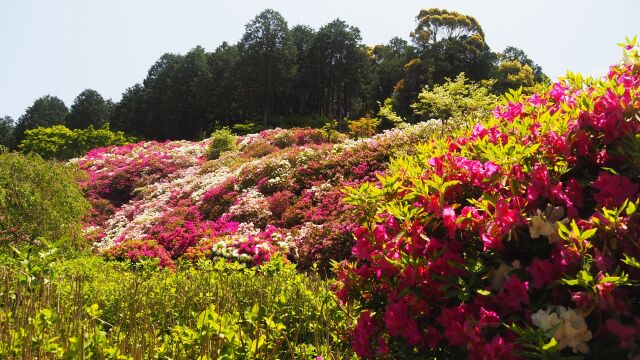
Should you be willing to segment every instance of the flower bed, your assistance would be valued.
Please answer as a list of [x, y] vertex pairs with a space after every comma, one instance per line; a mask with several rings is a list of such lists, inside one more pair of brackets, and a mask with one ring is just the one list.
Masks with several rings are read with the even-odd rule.
[[387, 161], [395, 151], [412, 151], [411, 143], [441, 128], [435, 121], [389, 131], [371, 138], [355, 141], [335, 136], [327, 143], [322, 131], [313, 129], [276, 129], [238, 138], [237, 151], [223, 153], [217, 160], [207, 161], [204, 156], [209, 142], [147, 142], [93, 150], [86, 157], [74, 160], [89, 175], [83, 186], [93, 205], [93, 214], [87, 222], [86, 233], [93, 239], [98, 250], [107, 252], [111, 258], [135, 262], [155, 256], [161, 265], [167, 265], [182, 257], [194, 260], [205, 257], [239, 260], [251, 265], [260, 264], [277, 252], [283, 253], [304, 269], [316, 265], [327, 271], [332, 261], [351, 257], [355, 219], [360, 216], [354, 207], [342, 202], [344, 184], [357, 184], [375, 179], [375, 174], [384, 171]]

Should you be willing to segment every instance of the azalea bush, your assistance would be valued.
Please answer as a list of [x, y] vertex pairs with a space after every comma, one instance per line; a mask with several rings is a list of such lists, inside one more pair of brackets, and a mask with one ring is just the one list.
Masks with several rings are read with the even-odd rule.
[[574, 356], [597, 358], [634, 358], [640, 355], [640, 260], [638, 197], [640, 186], [640, 66], [635, 39], [625, 46], [626, 62], [612, 66], [606, 77], [594, 80], [573, 73], [549, 87], [546, 91], [526, 97], [516, 90], [507, 95], [508, 103], [493, 110], [494, 118], [475, 124], [472, 129], [458, 131], [448, 138], [430, 138], [411, 155], [394, 158], [387, 173], [379, 179], [348, 188], [347, 202], [361, 211], [361, 226], [355, 230], [354, 261], [345, 261], [336, 268], [336, 292], [344, 304], [360, 304], [361, 312], [349, 339], [354, 350], [361, 358], [386, 358], [553, 359]]

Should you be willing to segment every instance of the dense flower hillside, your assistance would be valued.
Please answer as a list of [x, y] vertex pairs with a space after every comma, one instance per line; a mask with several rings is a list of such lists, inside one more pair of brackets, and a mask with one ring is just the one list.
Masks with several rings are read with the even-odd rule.
[[238, 139], [238, 150], [225, 153], [217, 160], [207, 161], [205, 155], [209, 140], [198, 142], [147, 142], [97, 149], [74, 161], [89, 174], [83, 185], [93, 205], [93, 212], [85, 231], [95, 243], [96, 248], [114, 259], [137, 261], [147, 258], [157, 258], [162, 266], [172, 267], [178, 258], [222, 257], [251, 264], [261, 264], [276, 252], [282, 252], [304, 268], [316, 264], [326, 269], [331, 261], [349, 258], [359, 214], [353, 207], [342, 202], [344, 185], [354, 186], [375, 179], [375, 174], [384, 170], [391, 154], [412, 149], [410, 145], [443, 128], [436, 121], [388, 131], [372, 138], [355, 141], [336, 134], [329, 139], [324, 131], [310, 129], [270, 130]]
[[627, 45], [625, 62], [612, 66], [606, 77], [597, 81], [573, 75], [554, 84], [545, 92], [529, 96], [511, 93], [508, 104], [494, 110], [495, 119], [475, 125], [472, 131], [460, 131], [453, 138], [429, 140], [415, 155], [396, 158], [387, 174], [376, 181], [351, 188], [348, 202], [367, 214], [364, 223], [355, 232], [357, 239], [353, 251], [358, 260], [342, 263], [337, 272], [339, 280], [336, 292], [343, 302], [361, 304], [362, 310], [350, 342], [360, 357], [506, 359], [526, 357], [548, 359], [579, 355], [591, 358], [635, 358], [640, 357], [640, 215], [638, 211], [640, 183], [640, 63], [635, 42]]

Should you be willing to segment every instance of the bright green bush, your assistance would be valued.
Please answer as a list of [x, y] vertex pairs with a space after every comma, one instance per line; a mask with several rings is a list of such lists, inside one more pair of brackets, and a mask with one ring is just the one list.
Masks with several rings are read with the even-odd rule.
[[19, 145], [19, 149], [24, 153], [34, 153], [39, 155], [46, 159], [53, 159], [64, 160], [82, 156], [92, 149], [112, 145], [123, 145], [131, 142], [135, 139], [128, 137], [122, 132], [113, 132], [107, 128], [96, 129], [91, 126], [85, 129], [79, 129], [71, 130], [62, 125], [58, 125], [51, 127], [43, 128], [41, 127], [26, 131], [24, 139]]
[[12, 243], [31, 242], [40, 236], [54, 241], [64, 237], [74, 237], [78, 235], [81, 221], [89, 207], [76, 183], [76, 179], [79, 174], [74, 168], [58, 163], [47, 161], [36, 155], [24, 155], [17, 153], [1, 152], [0, 157], [0, 241], [7, 241]]
[[483, 84], [473, 82], [468, 80], [464, 73], [460, 73], [454, 80], [447, 79], [445, 83], [441, 85], [435, 85], [433, 88], [425, 87], [419, 95], [417, 102], [411, 105], [416, 115], [420, 116], [423, 120], [434, 119], [438, 119], [445, 122], [451, 119], [477, 121], [485, 119], [491, 116], [491, 112], [499, 102], [499, 98], [490, 92], [490, 87]]
[[211, 136], [211, 141], [208, 148], [207, 153], [207, 159], [214, 160], [220, 157], [222, 152], [235, 150], [237, 147], [237, 136], [227, 127], [214, 131]]
[[372, 118], [366, 117], [358, 119], [349, 121], [348, 125], [349, 133], [352, 137], [359, 139], [360, 138], [365, 138], [370, 137], [376, 134], [379, 123], [380, 125], [380, 120]]
[[[258, 269], [248, 269], [236, 263], [206, 261], [172, 271], [143, 266], [132, 271], [121, 263], [107, 262], [97, 257], [83, 257], [74, 260], [56, 263], [44, 277], [48, 281], [22, 282], [18, 275], [23, 268], [0, 267], [0, 295], [10, 300], [0, 302], [0, 358], [20, 358], [30, 353], [35, 358], [67, 359], [80, 358], [82, 352], [87, 358], [186, 359], [315, 359], [318, 355], [328, 359], [351, 359], [353, 354], [339, 338], [349, 322], [329, 289], [329, 284], [314, 274], [304, 275], [297, 272], [294, 267], [277, 260]], [[82, 338], [85, 346], [77, 346]]]

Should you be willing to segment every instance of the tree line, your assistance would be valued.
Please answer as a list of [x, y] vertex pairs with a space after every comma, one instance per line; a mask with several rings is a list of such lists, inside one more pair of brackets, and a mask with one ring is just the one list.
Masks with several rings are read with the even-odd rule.
[[521, 49], [509, 47], [500, 52], [493, 52], [487, 43], [481, 25], [471, 16], [441, 9], [424, 9], [416, 16], [416, 29], [410, 35], [410, 42], [396, 36], [386, 44], [371, 46], [363, 44], [359, 29], [338, 18], [316, 30], [306, 25], [289, 26], [283, 16], [276, 11], [267, 8], [246, 25], [244, 35], [236, 44], [223, 43], [211, 53], [198, 45], [185, 54], [166, 53], [152, 65], [143, 81], [126, 89], [118, 103], [103, 98], [96, 90], [87, 89], [76, 98], [69, 109], [58, 97], [48, 95], [37, 99], [15, 123], [10, 117], [0, 118], [0, 143], [14, 147], [19, 143], [28, 129], [64, 124], [71, 129], [108, 126], [145, 139], [198, 139], [221, 127], [239, 125], [267, 127], [317, 124], [330, 119], [357, 118], [377, 113], [381, 104], [390, 98], [397, 114], [411, 120], [414, 115], [411, 107], [424, 87], [443, 83], [446, 78], [452, 79], [462, 72], [472, 81], [492, 80], [492, 88], [497, 94], [513, 87], [530, 87], [537, 83], [549, 81], [540, 68]]

